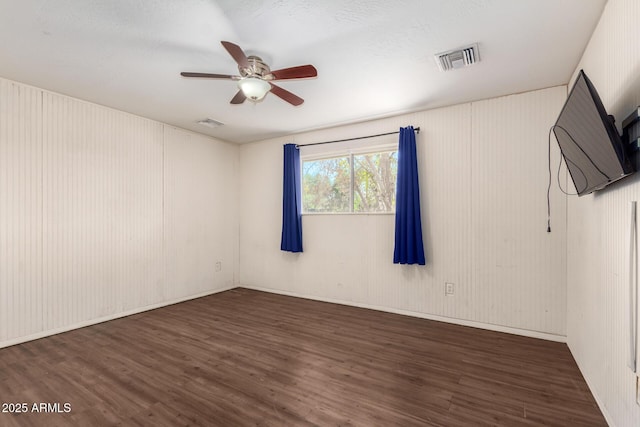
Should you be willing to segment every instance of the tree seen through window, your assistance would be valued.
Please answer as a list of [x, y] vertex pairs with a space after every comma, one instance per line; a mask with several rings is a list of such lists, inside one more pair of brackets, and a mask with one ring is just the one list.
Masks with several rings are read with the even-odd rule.
[[397, 151], [380, 152], [352, 155], [330, 158], [303, 161], [302, 169], [303, 181], [303, 211], [308, 213], [315, 212], [392, 212], [395, 208], [395, 193], [397, 170]]

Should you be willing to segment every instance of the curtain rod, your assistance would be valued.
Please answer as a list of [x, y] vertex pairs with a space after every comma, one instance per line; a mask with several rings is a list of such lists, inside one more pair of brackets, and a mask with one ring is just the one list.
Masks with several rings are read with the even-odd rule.
[[[395, 134], [400, 134], [400, 131], [391, 132], [378, 134], [351, 138], [322, 142], [303, 144], [296, 144], [296, 147], [308, 146], [328, 144], [333, 143], [364, 139], [383, 136]], [[420, 133], [420, 126], [413, 129], [416, 133]]]

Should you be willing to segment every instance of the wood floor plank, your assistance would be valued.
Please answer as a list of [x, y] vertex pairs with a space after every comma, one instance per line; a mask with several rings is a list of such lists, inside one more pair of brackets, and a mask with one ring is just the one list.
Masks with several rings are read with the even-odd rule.
[[607, 425], [565, 344], [546, 341], [398, 315], [259, 292], [240, 288], [0, 350], [0, 397], [3, 402], [48, 403], [70, 403], [71, 412], [0, 414], [0, 425], [15, 426], [308, 426], [528, 426]]

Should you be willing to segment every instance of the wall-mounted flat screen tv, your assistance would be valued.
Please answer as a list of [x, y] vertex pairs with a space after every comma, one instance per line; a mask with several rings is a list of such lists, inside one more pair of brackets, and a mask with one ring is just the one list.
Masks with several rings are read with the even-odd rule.
[[591, 193], [627, 176], [634, 172], [631, 162], [615, 126], [613, 116], [608, 116], [595, 88], [582, 69], [571, 90], [563, 108], [553, 128], [554, 133], [557, 140], [577, 193], [580, 196]]

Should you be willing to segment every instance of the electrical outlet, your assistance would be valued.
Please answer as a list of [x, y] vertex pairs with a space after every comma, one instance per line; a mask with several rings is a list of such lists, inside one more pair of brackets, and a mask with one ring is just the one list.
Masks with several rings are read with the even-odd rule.
[[450, 296], [454, 295], [455, 291], [455, 287], [454, 283], [445, 283], [445, 294], [446, 296]]
[[221, 261], [217, 261], [215, 265], [215, 270], [216, 272], [220, 272], [222, 269], [222, 263]]

